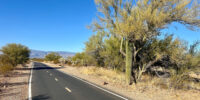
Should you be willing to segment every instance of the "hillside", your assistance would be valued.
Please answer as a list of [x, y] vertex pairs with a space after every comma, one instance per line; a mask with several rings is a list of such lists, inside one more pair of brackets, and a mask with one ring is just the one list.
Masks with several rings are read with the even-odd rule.
[[[31, 50], [30, 57], [31, 58], [44, 58], [45, 56], [46, 55], [51, 52], [55, 52], [53, 51], [47, 51], [35, 50]], [[58, 53], [63, 57], [65, 58], [69, 56], [73, 56], [76, 54], [72, 52], [59, 51], [55, 51]]]

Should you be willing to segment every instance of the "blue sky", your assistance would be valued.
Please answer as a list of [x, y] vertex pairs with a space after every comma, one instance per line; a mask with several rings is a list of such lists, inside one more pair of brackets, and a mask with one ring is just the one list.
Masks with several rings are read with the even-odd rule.
[[[95, 5], [93, 0], [0, 0], [0, 48], [8, 43], [20, 43], [27, 46], [31, 49], [50, 51], [63, 51], [80, 52], [84, 49], [84, 44], [92, 34], [92, 31], [87, 29], [86, 26], [90, 24], [95, 17], [97, 12]], [[200, 40], [200, 31], [195, 32], [187, 30], [184, 26], [177, 24], [172, 24], [170, 28], [165, 30], [164, 32], [173, 33], [180, 38], [188, 41], [191, 43], [196, 40]], [[177, 30], [172, 26], [177, 26], [179, 30]]]

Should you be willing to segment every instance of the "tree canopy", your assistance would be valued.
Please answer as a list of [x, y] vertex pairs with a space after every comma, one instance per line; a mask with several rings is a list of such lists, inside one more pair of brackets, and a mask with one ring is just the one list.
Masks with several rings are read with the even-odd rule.
[[4, 55], [8, 56], [10, 60], [12, 65], [15, 66], [18, 64], [22, 64], [26, 63], [29, 59], [29, 56], [30, 52], [29, 48], [23, 45], [19, 44], [12, 43], [14, 44], [7, 44], [7, 45], [2, 47], [1, 51], [2, 51]]
[[106, 31], [111, 34], [115, 34], [117, 37], [121, 38], [122, 44], [125, 40], [125, 54], [122, 48], [120, 50], [123, 55], [126, 56], [126, 71], [127, 83], [131, 83], [131, 75], [132, 71], [136, 83], [137, 77], [138, 72], [141, 73], [141, 69], [146, 68], [150, 65], [157, 60], [161, 59], [162, 59], [162, 55], [157, 54], [152, 57], [156, 60], [150, 61], [146, 64], [142, 63], [138, 64], [142, 59], [138, 59], [139, 55], [139, 52], [146, 48], [144, 47], [159, 36], [162, 29], [166, 28], [173, 22], [177, 22], [182, 24], [193, 30], [200, 27], [200, 16], [199, 18], [200, 12], [199, 10], [200, 6], [198, 0], [136, 0], [138, 1], [130, 0], [95, 0], [97, 8], [100, 13], [98, 17], [99, 20], [93, 23], [93, 30], [101, 30]]
[[61, 57], [58, 53], [54, 52], [52, 52], [50, 53], [45, 56], [45, 60], [49, 61], [53, 61], [58, 62]]

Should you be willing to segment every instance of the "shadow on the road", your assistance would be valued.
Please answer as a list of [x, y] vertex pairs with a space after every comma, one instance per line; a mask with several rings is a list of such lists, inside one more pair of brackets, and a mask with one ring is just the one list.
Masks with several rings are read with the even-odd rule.
[[[46, 100], [50, 98], [49, 96], [43, 95], [40, 95], [32, 97], [32, 100]], [[27, 100], [28, 100], [28, 99], [27, 98]]]
[[50, 69], [60, 69], [64, 67], [58, 67], [54, 68], [42, 63], [38, 63], [36, 62], [35, 61], [33, 70], [37, 70]]

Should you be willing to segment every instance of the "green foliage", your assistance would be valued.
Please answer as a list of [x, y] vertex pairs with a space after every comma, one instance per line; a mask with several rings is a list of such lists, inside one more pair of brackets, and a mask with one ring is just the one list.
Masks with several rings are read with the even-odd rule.
[[169, 80], [170, 84], [169, 85], [171, 86], [168, 86], [176, 89], [183, 89], [188, 87], [187, 84], [188, 83], [190, 82], [192, 78], [189, 76], [190, 72], [194, 69], [190, 69], [187, 64], [185, 65], [183, 65], [177, 69], [171, 69], [170, 72], [171, 77], [170, 78], [170, 82]]
[[45, 60], [49, 61], [53, 61], [55, 64], [59, 63], [59, 60], [61, 57], [58, 53], [52, 52], [50, 53], [45, 56]]
[[2, 47], [1, 51], [2, 51], [4, 55], [8, 56], [10, 60], [10, 63], [14, 66], [16, 66], [18, 64], [22, 64], [26, 63], [29, 59], [29, 56], [30, 50], [28, 49], [29, 48], [20, 44], [16, 44], [12, 43], [14, 44], [7, 44], [7, 45]]
[[122, 71], [125, 69], [123, 66], [125, 64], [124, 62], [124, 58], [122, 54], [120, 52], [120, 41], [117, 37], [111, 36], [110, 37], [105, 39], [104, 42], [104, 48], [101, 53], [100, 51], [100, 55], [104, 58], [104, 63], [106, 67], [111, 67], [109, 68], [116, 69]]
[[[192, 81], [192, 76], [191, 78], [189, 74], [192, 72], [198, 72], [200, 71], [199, 67], [200, 69], [200, 52], [195, 52], [195, 49], [198, 45], [198, 43], [197, 42], [193, 42], [195, 43], [191, 45], [189, 50], [186, 51], [188, 52], [184, 52], [180, 53], [173, 58], [171, 60], [176, 64], [172, 67], [174, 67], [174, 69], [171, 69], [170, 72], [171, 73], [170, 82], [171, 87], [175, 88], [176, 89], [181, 89], [189, 87], [187, 86], [187, 82], [188, 83]], [[194, 54], [195, 53], [195, 56]]]
[[[198, 9], [200, 7], [197, 0], [138, 0], [135, 3], [131, 0], [126, 1], [124, 0], [95, 0], [98, 10], [101, 14], [98, 16], [99, 20], [93, 23], [91, 28], [97, 31], [85, 44], [85, 51], [77, 54], [69, 60], [75, 65], [79, 65], [83, 66], [92, 65], [110, 68], [115, 69], [122, 71], [126, 70], [126, 79], [127, 83], [131, 83], [131, 75], [133, 76], [135, 83], [140, 81], [143, 74], [148, 71], [152, 71], [150, 67], [161, 67], [165, 69], [171, 69], [175, 72], [170, 71], [171, 78], [170, 81], [174, 88], [181, 88], [184, 84], [185, 80], [189, 81], [188, 73], [199, 67], [200, 61], [200, 53], [197, 52], [196, 48], [199, 43], [197, 42], [190, 46], [189, 50], [187, 49], [187, 45], [181, 40], [177, 38], [173, 39], [173, 35], [166, 35], [163, 40], [157, 37], [161, 35], [161, 30], [166, 28], [173, 22], [177, 22], [182, 24], [186, 26], [190, 29], [193, 28], [200, 28], [200, 22]], [[191, 7], [187, 6], [191, 3]]]
[[96, 50], [97, 51], [103, 48], [103, 39], [105, 38], [105, 34], [107, 33], [99, 31], [95, 34], [93, 35], [89, 38], [89, 39], [85, 44], [85, 51], [87, 52], [91, 52]]
[[78, 53], [74, 56], [71, 59], [73, 63], [73, 64], [77, 65], [86, 66], [97, 66], [106, 67], [114, 69], [123, 71], [124, 69], [123, 64], [124, 66], [124, 59], [119, 49], [120, 49], [120, 42], [118, 38], [112, 35], [107, 37], [105, 34], [106, 33], [101, 33], [99, 32], [91, 37], [90, 37], [89, 41], [86, 42], [86, 48], [84, 52], [80, 53]]
[[0, 55], [0, 74], [6, 75], [4, 74], [6, 74], [13, 69], [13, 65], [9, 62], [11, 62], [10, 58], [6, 55]]
[[84, 66], [89, 66], [96, 65], [97, 62], [96, 61], [92, 56], [90, 56], [87, 54], [83, 52], [81, 53], [76, 53], [76, 55], [72, 57], [72, 59], [71, 60], [73, 65]]
[[[117, 35], [118, 37], [122, 37], [122, 41], [124, 40], [131, 45], [126, 45], [126, 53], [122, 53], [126, 56], [134, 55], [131, 57], [126, 57], [126, 70], [132, 69], [133, 67], [135, 75], [139, 74], [138, 76], [134, 76], [135, 80], [144, 72], [146, 68], [147, 68], [153, 64], [164, 55], [167, 53], [171, 53], [172, 58], [176, 59], [177, 55], [179, 55], [175, 50], [172, 52], [166, 49], [169, 42], [165, 41], [166, 45], [160, 41], [154, 45], [159, 46], [160, 42], [163, 47], [158, 48], [151, 57], [147, 57], [149, 60], [139, 59], [139, 52], [144, 50], [149, 43], [149, 42], [153, 41], [160, 35], [161, 29], [167, 28], [170, 23], [174, 22], [178, 22], [186, 26], [190, 29], [197, 28], [195, 27], [200, 27], [199, 10], [200, 6], [198, 0], [143, 0], [139, 0], [135, 1], [129, 0], [128, 1], [124, 0], [95, 0], [98, 10], [102, 14], [98, 17], [99, 21], [94, 23], [93, 26], [94, 30], [99, 30], [108, 31], [108, 33]], [[131, 71], [127, 71], [128, 78], [126, 78], [130, 83], [130, 75]], [[130, 54], [129, 49], [133, 51], [133, 54]], [[129, 63], [133, 62], [133, 66]], [[148, 62], [144, 65], [143, 62]], [[152, 62], [152, 56], [154, 60]], [[190, 7], [187, 5], [191, 4]]]
[[72, 65], [72, 57], [68, 56], [70, 57], [67, 57], [65, 64], [70, 65]]
[[94, 35], [90, 37], [89, 42], [88, 40], [85, 44], [86, 48], [85, 46], [85, 51], [87, 55], [87, 58], [91, 60], [87, 61], [90, 62], [94, 61], [95, 62], [90, 64], [98, 66], [104, 66], [104, 61], [103, 63], [104, 58], [100, 55], [100, 51], [101, 53], [104, 47], [104, 44], [105, 32], [100, 32], [100, 31], [98, 32]]
[[54, 60], [53, 62], [54, 64], [58, 64], [59, 62], [59, 60]]

